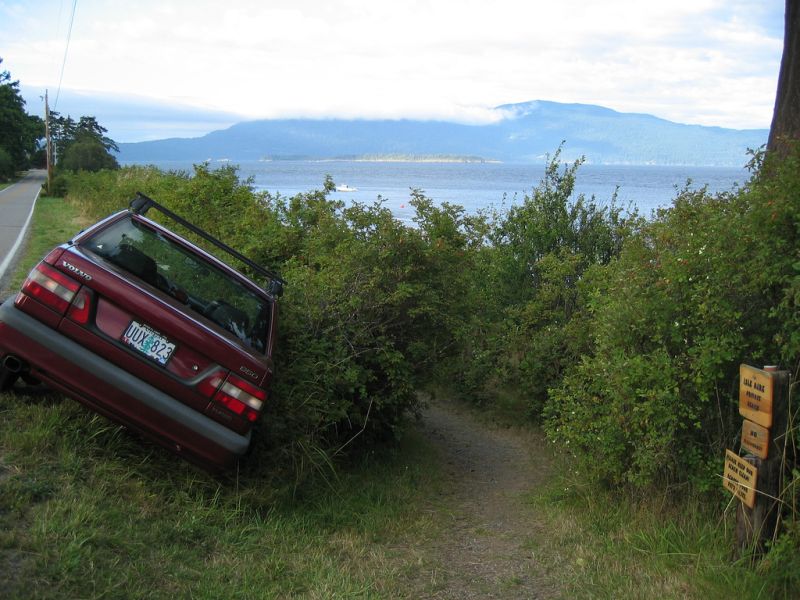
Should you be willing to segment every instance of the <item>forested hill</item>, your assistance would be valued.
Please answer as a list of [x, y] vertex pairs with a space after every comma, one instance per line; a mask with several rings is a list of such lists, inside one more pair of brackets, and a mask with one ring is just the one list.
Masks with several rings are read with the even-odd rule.
[[120, 160], [141, 162], [167, 160], [207, 160], [310, 159], [402, 157], [467, 157], [508, 162], [541, 162], [565, 140], [564, 158], [572, 159], [584, 154], [591, 163], [742, 166], [747, 162], [747, 150], [758, 148], [767, 141], [767, 129], [739, 130], [676, 123], [645, 114], [623, 113], [593, 105], [534, 101], [497, 107], [506, 117], [493, 124], [471, 125], [440, 121], [404, 120], [280, 119], [245, 122], [195, 138], [177, 138], [145, 142], [120, 144]]

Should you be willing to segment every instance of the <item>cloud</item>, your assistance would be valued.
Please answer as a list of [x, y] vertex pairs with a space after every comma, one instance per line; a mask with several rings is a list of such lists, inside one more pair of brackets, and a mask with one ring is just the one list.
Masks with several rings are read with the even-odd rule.
[[[650, 112], [672, 120], [737, 127], [766, 127], [770, 122], [782, 42], [783, 1], [689, 0], [653, 3], [636, 0], [607, 0], [603, 2], [518, 0], [412, 0], [402, 3], [384, 0], [296, 0], [283, 6], [251, 0], [233, 2], [142, 0], [134, 4], [123, 0], [78, 5], [64, 81], [67, 88], [105, 93], [131, 94], [213, 110], [259, 117], [316, 116], [445, 118], [464, 121], [494, 119], [493, 106], [536, 99], [603, 104], [618, 110]], [[34, 9], [29, 3], [0, 3], [0, 34], [6, 41], [3, 55], [16, 77], [35, 85], [54, 87], [64, 45], [65, 26], [47, 27], [45, 15], [58, 14], [58, 2], [48, 0]]]
[[[113, 139], [120, 142], [146, 141], [168, 137], [198, 137], [213, 130], [226, 128], [245, 119], [243, 115], [195, 108], [190, 106], [165, 103], [134, 95], [103, 94], [68, 90], [63, 90], [57, 108], [59, 114], [72, 117], [76, 122], [81, 116], [90, 115], [95, 116]], [[43, 116], [44, 110], [43, 96], [45, 89], [21, 84], [20, 91], [26, 102], [26, 111]], [[54, 100], [51, 95], [50, 100], [52, 109]]]

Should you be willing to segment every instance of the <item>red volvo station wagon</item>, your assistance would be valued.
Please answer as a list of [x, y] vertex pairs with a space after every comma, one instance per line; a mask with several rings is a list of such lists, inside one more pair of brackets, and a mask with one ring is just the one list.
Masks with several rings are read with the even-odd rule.
[[[189, 460], [213, 471], [229, 467], [248, 450], [253, 426], [259, 419], [272, 377], [277, 305], [284, 281], [143, 194], [137, 194], [129, 209], [110, 216], [53, 250], [32, 270], [18, 294], [0, 305], [0, 390], [10, 389], [18, 379], [39, 380], [117, 422], [142, 433]], [[245, 264], [268, 283], [263, 287], [181, 236], [143, 216], [151, 207]]]

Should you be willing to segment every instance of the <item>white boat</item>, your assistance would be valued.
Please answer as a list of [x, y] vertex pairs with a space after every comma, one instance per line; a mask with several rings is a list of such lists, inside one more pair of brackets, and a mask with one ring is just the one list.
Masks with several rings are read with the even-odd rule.
[[345, 184], [343, 185], [337, 185], [335, 189], [336, 189], [337, 192], [354, 192], [358, 191], [358, 188], [349, 186]]

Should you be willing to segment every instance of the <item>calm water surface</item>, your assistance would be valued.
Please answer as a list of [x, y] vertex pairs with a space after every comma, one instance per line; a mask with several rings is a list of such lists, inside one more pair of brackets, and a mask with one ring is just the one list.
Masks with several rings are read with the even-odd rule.
[[[411, 188], [419, 189], [436, 202], [448, 202], [462, 205], [470, 213], [489, 207], [519, 203], [538, 183], [544, 175], [545, 165], [493, 163], [433, 163], [332, 161], [243, 161], [236, 163], [210, 162], [212, 168], [228, 164], [238, 164], [240, 177], [253, 177], [254, 188], [286, 196], [321, 188], [326, 175], [331, 175], [336, 184], [357, 188], [356, 192], [334, 192], [331, 197], [371, 203], [380, 195], [396, 216], [407, 221], [414, 214], [408, 204]], [[681, 188], [691, 181], [690, 188], [695, 189], [705, 186], [712, 192], [728, 191], [748, 180], [748, 172], [743, 168], [651, 166], [613, 166], [584, 164], [578, 170], [575, 193], [593, 196], [600, 205], [608, 203], [617, 189], [618, 204], [635, 206], [646, 216], [655, 208], [669, 206]], [[190, 162], [163, 161], [154, 164], [162, 169], [192, 171]]]

